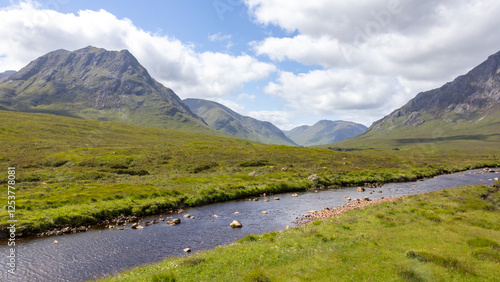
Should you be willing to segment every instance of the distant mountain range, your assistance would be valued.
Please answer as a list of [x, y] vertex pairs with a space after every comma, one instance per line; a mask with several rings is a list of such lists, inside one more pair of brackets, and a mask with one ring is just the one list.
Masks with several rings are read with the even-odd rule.
[[0, 106], [10, 110], [29, 112], [41, 112], [87, 119], [114, 121], [130, 124], [190, 131], [207, 132], [212, 131], [201, 118], [194, 114], [180, 99], [172, 90], [155, 81], [128, 50], [116, 51], [110, 51], [90, 46], [79, 50], [73, 51], [59, 50], [51, 52], [35, 60], [0, 84]]
[[350, 140], [346, 144], [364, 144], [368, 146], [376, 140], [386, 139], [388, 144], [398, 145], [416, 142], [427, 142], [445, 140], [500, 140], [500, 51], [464, 75], [460, 76], [439, 88], [420, 93], [403, 106], [382, 119], [373, 123], [366, 133]]
[[0, 83], [3, 80], [16, 73], [16, 71], [13, 71], [10, 70], [0, 73]]
[[11, 71], [0, 73], [0, 110], [46, 113], [92, 120], [113, 121], [128, 124], [220, 135], [229, 134], [245, 139], [263, 143], [296, 146], [309, 146], [337, 142], [364, 132], [365, 126], [353, 123], [338, 121], [321, 121], [312, 126], [302, 126], [285, 133], [271, 123], [244, 116], [216, 102], [198, 99], [187, 99], [183, 101], [170, 89], [155, 81], [146, 70], [128, 50], [108, 51], [104, 49], [89, 46], [75, 51], [56, 50], [38, 58], [17, 72]]
[[203, 118], [206, 123], [212, 128], [241, 138], [268, 144], [288, 145], [297, 146], [297, 144], [286, 136], [281, 130], [269, 122], [261, 121], [238, 113], [221, 104], [211, 101], [200, 99], [185, 99], [184, 102], [194, 113]]
[[339, 142], [366, 132], [367, 127], [361, 124], [353, 123], [354, 122], [338, 121], [322, 120], [311, 126], [306, 125], [297, 127], [289, 131], [285, 131], [285, 134], [296, 143], [302, 146], [309, 146], [320, 145]]

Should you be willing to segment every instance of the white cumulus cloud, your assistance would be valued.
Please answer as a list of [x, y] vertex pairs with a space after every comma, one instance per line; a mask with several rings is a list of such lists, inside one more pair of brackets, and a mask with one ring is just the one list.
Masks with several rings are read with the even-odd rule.
[[342, 1], [318, 0], [313, 1], [291, 0], [244, 0], [254, 21], [259, 24], [277, 26], [288, 32], [288, 36], [264, 38], [250, 43], [257, 55], [264, 55], [277, 62], [292, 61], [311, 66], [320, 66], [322, 69], [301, 73], [280, 72], [276, 81], [269, 83], [265, 90], [269, 94], [283, 98], [291, 109], [298, 111], [302, 108], [312, 109], [314, 112], [344, 117], [351, 117], [354, 121], [365, 122], [367, 116], [378, 119], [406, 102], [420, 92], [439, 86], [466, 72], [500, 50], [500, 37], [497, 30], [500, 25], [500, 2], [484, 0], [429, 1], [409, 0], [375, 0], [371, 1], [357, 0]]

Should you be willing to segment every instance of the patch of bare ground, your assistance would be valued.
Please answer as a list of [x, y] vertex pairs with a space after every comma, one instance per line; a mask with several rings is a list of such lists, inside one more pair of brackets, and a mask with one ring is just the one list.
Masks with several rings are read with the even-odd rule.
[[373, 200], [366, 197], [363, 199], [358, 199], [349, 202], [341, 206], [333, 208], [326, 208], [322, 210], [316, 211], [311, 211], [304, 215], [297, 217], [294, 223], [298, 225], [305, 225], [315, 221], [338, 217], [347, 212], [355, 209], [359, 209], [375, 205], [386, 202], [393, 202], [397, 200], [406, 197], [404, 196], [400, 196], [398, 197], [394, 197], [378, 199]]

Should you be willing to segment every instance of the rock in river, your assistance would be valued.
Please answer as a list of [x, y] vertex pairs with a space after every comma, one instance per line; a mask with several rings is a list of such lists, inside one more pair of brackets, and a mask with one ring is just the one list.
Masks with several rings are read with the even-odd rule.
[[168, 220], [167, 223], [168, 224], [173, 226], [174, 225], [180, 224], [181, 222], [182, 221], [178, 218], [173, 218], [175, 219]]
[[230, 225], [230, 227], [235, 228], [241, 228], [242, 226], [243, 225], [239, 222], [235, 220], [233, 220], [233, 221]]

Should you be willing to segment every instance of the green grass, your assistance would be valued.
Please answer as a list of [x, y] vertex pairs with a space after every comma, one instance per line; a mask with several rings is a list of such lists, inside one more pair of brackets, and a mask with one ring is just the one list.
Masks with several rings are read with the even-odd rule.
[[[229, 137], [222, 137], [127, 125], [112, 122], [94, 121], [42, 114], [0, 111], [0, 141], [2, 145], [0, 156], [0, 167], [16, 167], [16, 216], [19, 221], [17, 230], [25, 235], [65, 226], [77, 226], [91, 224], [123, 214], [149, 215], [180, 207], [201, 205], [262, 194], [313, 189], [316, 185], [306, 178], [312, 174], [319, 174], [319, 187], [331, 187], [349, 185], [361, 185], [366, 182], [382, 182], [403, 181], [479, 167], [500, 165], [500, 147], [487, 145], [468, 147], [439, 143], [440, 149], [423, 149], [411, 146], [398, 150], [361, 150], [341, 152], [325, 149], [267, 145]], [[8, 213], [6, 207], [0, 211], [0, 229], [5, 230]], [[0, 181], [4, 186], [7, 180], [3, 177]], [[248, 176], [254, 171], [259, 176]], [[6, 193], [0, 199], [6, 202]]]
[[[249, 235], [233, 244], [179, 258], [170, 258], [160, 263], [134, 269], [102, 281], [159, 281], [156, 277], [164, 277], [177, 281], [498, 281], [500, 274], [500, 206], [498, 200], [500, 188], [484, 186], [467, 186], [442, 191], [412, 196], [393, 202], [350, 211], [338, 218], [315, 222], [309, 225], [279, 232], [273, 232], [259, 236]], [[435, 215], [439, 217], [438, 221], [427, 215]], [[479, 226], [477, 222], [485, 223]]]

